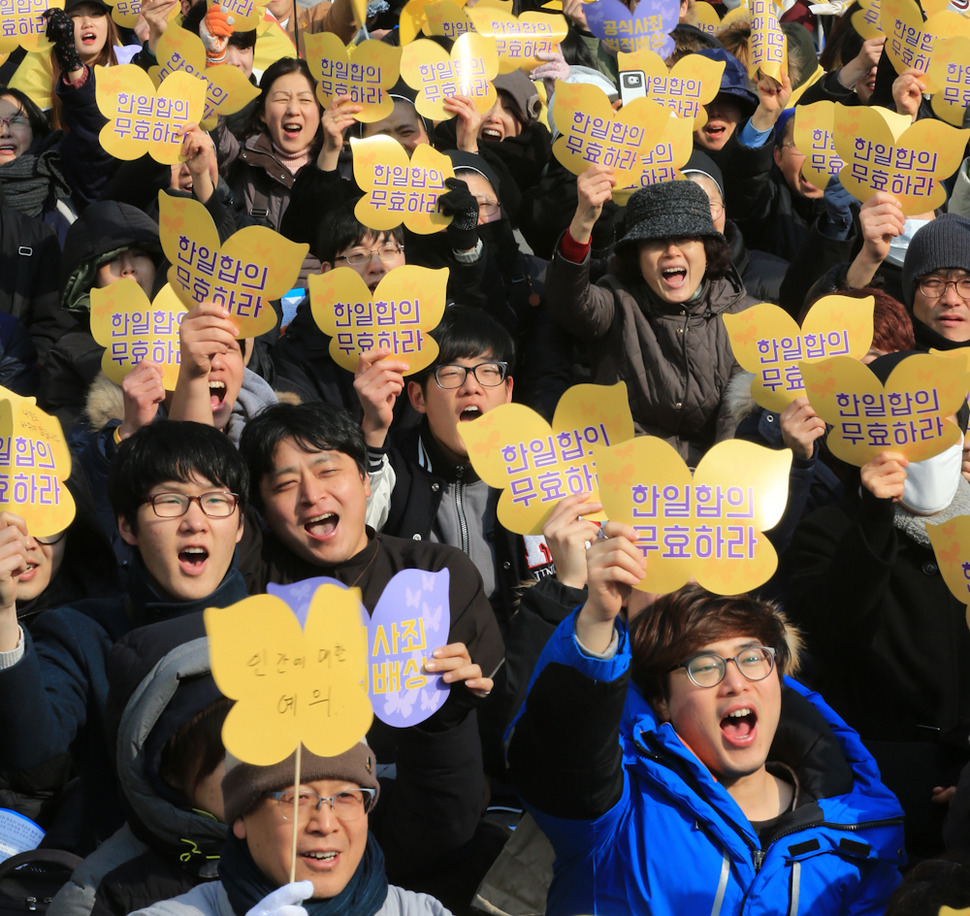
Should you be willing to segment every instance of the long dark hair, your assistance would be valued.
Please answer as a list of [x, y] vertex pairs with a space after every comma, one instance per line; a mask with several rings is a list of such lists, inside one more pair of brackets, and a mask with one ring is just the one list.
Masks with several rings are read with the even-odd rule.
[[[266, 131], [266, 126], [264, 121], [266, 105], [269, 93], [275, 81], [282, 77], [292, 73], [299, 73], [305, 77], [316, 100], [316, 82], [305, 60], [299, 58], [285, 57], [277, 60], [264, 71], [259, 84], [260, 94], [253, 109], [247, 131], [247, 135], [255, 135]], [[317, 134], [311, 144], [311, 149], [317, 149], [321, 141], [322, 126], [318, 126]], [[319, 110], [319, 100], [315, 101]]]
[[51, 125], [46, 116], [31, 98], [19, 89], [3, 85], [0, 89], [0, 96], [7, 96], [16, 100], [20, 108], [26, 115], [30, 124], [34, 140], [45, 137], [51, 133]]
[[[103, 13], [107, 19], [107, 32], [104, 46], [96, 59], [87, 64], [93, 70], [95, 66], [116, 66], [118, 62], [115, 50], [115, 46], [120, 44], [120, 36], [116, 25], [107, 10]], [[61, 70], [55, 54], [52, 48], [50, 55], [52, 70], [51, 97], [51, 123], [55, 129], [64, 129], [61, 117], [62, 105], [56, 90], [61, 78]], [[99, 2], [90, 5], [100, 6]]]

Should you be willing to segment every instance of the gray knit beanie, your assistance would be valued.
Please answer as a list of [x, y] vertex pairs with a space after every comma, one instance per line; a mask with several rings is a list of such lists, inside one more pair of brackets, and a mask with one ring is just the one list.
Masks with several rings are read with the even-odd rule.
[[541, 111], [541, 102], [538, 91], [533, 83], [523, 71], [517, 70], [510, 73], [499, 75], [493, 81], [496, 90], [504, 91], [512, 98], [525, 125], [529, 125], [537, 119]]
[[616, 245], [618, 253], [629, 244], [660, 239], [695, 238], [714, 238], [724, 241], [724, 236], [715, 229], [710, 211], [710, 203], [706, 193], [700, 186], [690, 180], [678, 180], [652, 184], [639, 189], [632, 194], [627, 204], [625, 218], [626, 232]]
[[[222, 784], [225, 812], [225, 823], [231, 825], [239, 818], [246, 814], [265, 793], [283, 790], [294, 785], [295, 765], [295, 752], [279, 763], [268, 766], [258, 766], [242, 762], [227, 752], [225, 762], [225, 774]], [[373, 788], [377, 793], [374, 798], [375, 805], [380, 792], [376, 758], [363, 738], [353, 748], [335, 757], [320, 757], [302, 747], [300, 783], [329, 779], [339, 779], [354, 783], [363, 788]]]
[[956, 214], [945, 214], [932, 220], [915, 233], [907, 248], [902, 269], [902, 292], [904, 305], [912, 312], [917, 280], [936, 270], [956, 268], [970, 271], [970, 219]]

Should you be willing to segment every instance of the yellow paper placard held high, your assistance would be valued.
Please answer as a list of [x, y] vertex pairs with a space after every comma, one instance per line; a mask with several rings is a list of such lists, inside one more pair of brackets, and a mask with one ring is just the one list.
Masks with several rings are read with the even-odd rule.
[[609, 518], [635, 527], [639, 537], [637, 545], [647, 562], [645, 577], [637, 587], [648, 592], [665, 593], [679, 588], [693, 576], [701, 586], [717, 594], [742, 594], [767, 581], [777, 568], [777, 553], [762, 532], [771, 529], [782, 517], [787, 501], [792, 452], [788, 449], [774, 450], [738, 439], [719, 442], [704, 455], [693, 475], [673, 446], [655, 437], [641, 437], [623, 444], [595, 450], [600, 486], [600, 499]]
[[769, 0], [750, 0], [751, 18], [751, 38], [748, 69], [750, 78], [755, 78], [759, 70], [780, 84], [782, 80], [782, 73], [787, 71], [786, 38], [780, 26], [774, 4]]
[[425, 33], [431, 36], [440, 36], [454, 40], [463, 34], [476, 31], [473, 23], [468, 16], [464, 3], [456, 3], [451, 0], [439, 0], [425, 5], [426, 21], [424, 28]]
[[882, 34], [880, 0], [860, 0], [860, 8], [853, 13], [851, 19], [851, 24], [864, 40], [877, 37]]
[[374, 717], [365, 686], [367, 677], [367, 645], [360, 609], [360, 591], [325, 583], [314, 593], [303, 629], [291, 608], [278, 596], [256, 595], [225, 608], [209, 608], [204, 613], [213, 677], [222, 694], [236, 701], [223, 724], [222, 738], [227, 751], [245, 762], [260, 766], [272, 765], [289, 756], [301, 741], [313, 753], [322, 757], [336, 756], [353, 747], [367, 732]]
[[[141, 0], [104, 0], [111, 9], [111, 16], [114, 22], [123, 28], [132, 29], [137, 24], [141, 11]], [[175, 5], [170, 11], [167, 18], [170, 23], [180, 14], [180, 5]]]
[[658, 121], [665, 125], [663, 134], [653, 145], [643, 147], [638, 154], [638, 181], [634, 185], [614, 188], [612, 198], [620, 205], [626, 204], [630, 195], [639, 188], [655, 183], [675, 180], [680, 177], [680, 168], [689, 160], [693, 147], [693, 124], [691, 120], [677, 117], [674, 113], [668, 111], [666, 122], [659, 116]]
[[75, 515], [75, 505], [72, 495], [64, 484], [71, 472], [71, 457], [59, 420], [38, 408], [34, 398], [24, 398], [4, 388], [0, 388], [0, 511], [8, 511], [23, 517], [32, 536], [47, 537], [60, 533], [69, 526]]
[[833, 455], [850, 464], [861, 466], [884, 451], [901, 452], [911, 461], [919, 461], [939, 453], [962, 439], [962, 431], [948, 416], [956, 413], [966, 398], [967, 380], [964, 361], [926, 354], [909, 356], [895, 367], [884, 386], [868, 367], [848, 356], [838, 356], [817, 362], [800, 364], [808, 398], [815, 412], [832, 427], [826, 443]]
[[163, 250], [170, 264], [168, 279], [179, 298], [190, 307], [196, 303], [210, 301], [226, 309], [239, 330], [240, 338], [255, 337], [273, 328], [278, 318], [270, 302], [289, 290], [297, 277], [310, 246], [292, 242], [265, 226], [248, 226], [238, 230], [221, 246], [217, 229], [204, 205], [192, 199], [176, 198], [159, 191], [159, 234]]
[[[594, 446], [610, 445], [632, 439], [634, 431], [625, 382], [610, 386], [583, 384], [573, 386], [564, 393], [558, 402], [551, 427], [539, 414], [521, 404], [504, 404], [493, 408], [473, 422], [459, 423], [458, 431], [467, 448], [474, 469], [489, 485], [502, 490], [497, 509], [498, 519], [505, 528], [520, 534], [540, 535], [544, 523], [561, 497], [588, 491], [593, 502], [597, 500], [596, 466], [592, 456]], [[588, 517], [594, 520], [606, 519], [602, 513], [590, 513]]]
[[204, 82], [185, 72], [174, 73], [156, 90], [148, 74], [137, 65], [127, 64], [108, 68], [99, 66], [95, 67], [96, 97], [99, 110], [109, 120], [98, 135], [101, 145], [110, 155], [123, 160], [136, 159], [147, 153], [160, 164], [171, 165], [179, 161], [181, 149], [181, 133], [190, 123], [199, 123], [202, 119], [207, 88]]
[[305, 33], [307, 61], [317, 83], [317, 96], [324, 109], [335, 95], [349, 95], [352, 103], [361, 105], [363, 110], [355, 116], [357, 121], [368, 123], [378, 121], [390, 115], [394, 104], [388, 92], [399, 79], [401, 49], [376, 40], [366, 40], [351, 48], [346, 47], [336, 34], [329, 32], [315, 34]]
[[425, 117], [435, 120], [444, 120], [451, 116], [443, 108], [445, 98], [457, 95], [469, 97], [480, 112], [485, 113], [494, 106], [497, 96], [492, 81], [498, 73], [498, 60], [494, 40], [472, 33], [465, 33], [456, 40], [450, 54], [435, 42], [425, 39], [415, 41], [405, 47], [401, 57], [401, 77], [418, 93], [415, 103], [416, 110]]
[[[940, 524], [926, 524], [925, 529], [933, 548], [939, 570], [949, 590], [960, 603], [970, 606], [970, 517], [958, 516]], [[970, 625], [970, 612], [968, 612], [968, 625]]]
[[517, 16], [498, 10], [476, 5], [465, 12], [480, 35], [495, 39], [501, 74], [509, 73], [519, 69], [530, 71], [544, 62], [537, 55], [543, 53], [554, 54], [569, 30], [564, 16], [530, 11]]
[[720, 25], [721, 20], [714, 6], [706, 0], [697, 0], [694, 5], [693, 10], [697, 20], [697, 27], [703, 32], [711, 36], [715, 35]]
[[751, 395], [759, 405], [775, 412], [781, 412], [792, 400], [806, 394], [799, 366], [803, 360], [815, 361], [836, 355], [847, 355], [859, 360], [872, 345], [874, 297], [859, 299], [831, 294], [817, 301], [806, 316], [800, 329], [792, 317], [777, 305], [762, 303], [735, 314], [724, 314], [723, 318], [735, 357], [744, 369], [755, 374], [751, 386]]
[[834, 134], [835, 103], [825, 100], [797, 107], [794, 117], [793, 139], [795, 146], [804, 156], [805, 160], [801, 170], [802, 175], [817, 188], [824, 190], [831, 176], [839, 174], [844, 164], [835, 147]]
[[924, 75], [923, 80], [929, 93], [934, 93], [940, 88], [929, 71], [931, 60], [940, 44], [940, 39], [961, 36], [970, 36], [970, 19], [958, 13], [947, 10], [932, 13], [928, 10], [928, 17], [924, 23], [920, 6], [913, 0], [880, 0], [880, 25], [887, 37], [884, 50], [899, 74], [909, 68], [919, 69]]
[[374, 292], [370, 292], [360, 275], [350, 268], [339, 268], [308, 278], [312, 315], [318, 327], [331, 338], [329, 353], [337, 364], [351, 371], [356, 368], [359, 355], [376, 347], [391, 349], [394, 356], [409, 363], [408, 375], [417, 372], [433, 363], [438, 353], [438, 346], [428, 332], [435, 328], [443, 316], [446, 302], [447, 268], [435, 270], [406, 264], [392, 270], [383, 277]]
[[720, 89], [720, 81], [725, 65], [723, 61], [715, 61], [697, 54], [689, 54], [679, 60], [669, 72], [662, 58], [653, 51], [642, 50], [633, 53], [619, 52], [617, 58], [620, 72], [634, 70], [643, 71], [647, 98], [673, 111], [678, 117], [691, 120], [695, 129], [701, 129], [708, 120], [704, 106], [715, 98]]
[[235, 33], [256, 29], [263, 18], [267, 5], [267, 0], [209, 0], [208, 7], [218, 6], [229, 17]]
[[187, 308], [169, 284], [165, 284], [151, 303], [139, 285], [131, 278], [122, 278], [106, 287], [91, 289], [90, 328], [95, 341], [105, 348], [101, 363], [102, 370], [110, 380], [120, 385], [130, 370], [144, 360], [150, 360], [160, 367], [165, 390], [173, 391], [178, 378], [180, 359], [179, 326]]
[[834, 123], [836, 150], [845, 163], [839, 174], [840, 181], [848, 192], [864, 203], [875, 190], [887, 191], [899, 199], [905, 215], [909, 216], [936, 208], [946, 200], [946, 190], [942, 183], [959, 168], [970, 130], [959, 130], [931, 117], [910, 124], [910, 117], [878, 107], [836, 105]]
[[52, 45], [46, 38], [47, 21], [42, 14], [49, 9], [64, 9], [64, 0], [26, 0], [28, 1], [9, 5], [0, 10], [0, 54], [8, 55], [19, 46], [28, 51], [47, 51]]
[[935, 114], [952, 125], [962, 127], [964, 114], [970, 103], [970, 38], [962, 35], [940, 42], [936, 47], [930, 65], [929, 71], [932, 82], [939, 87], [937, 92], [932, 96], [931, 103]]
[[449, 225], [453, 217], [439, 213], [437, 206], [438, 197], [447, 190], [444, 185], [444, 180], [455, 176], [450, 159], [427, 144], [419, 144], [409, 161], [405, 148], [393, 138], [382, 135], [361, 140], [351, 139], [355, 182], [367, 193], [355, 205], [355, 215], [362, 224], [378, 232], [385, 232], [402, 223], [417, 234], [431, 234]]

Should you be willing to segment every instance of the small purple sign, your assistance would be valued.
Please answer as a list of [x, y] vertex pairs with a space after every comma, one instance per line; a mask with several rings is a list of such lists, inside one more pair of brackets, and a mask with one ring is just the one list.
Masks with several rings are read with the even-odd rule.
[[678, 25], [680, 7], [679, 0], [640, 0], [633, 12], [620, 0], [596, 0], [583, 6], [590, 30], [613, 55], [619, 52], [629, 53], [645, 49], [654, 51], [664, 59], [674, 51], [674, 42], [668, 33]]

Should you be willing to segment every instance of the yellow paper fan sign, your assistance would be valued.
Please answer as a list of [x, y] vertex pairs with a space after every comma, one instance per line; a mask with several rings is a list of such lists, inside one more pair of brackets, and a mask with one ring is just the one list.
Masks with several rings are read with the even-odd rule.
[[805, 394], [800, 364], [803, 360], [815, 361], [838, 355], [847, 355], [859, 360], [870, 349], [873, 333], [873, 296], [862, 300], [844, 296], [830, 295], [818, 300], [806, 315], [801, 329], [787, 312], [772, 303], [762, 303], [735, 314], [724, 314], [723, 318], [735, 357], [744, 369], [754, 374], [750, 394], [759, 405], [777, 413], [782, 411], [791, 401]]
[[834, 123], [836, 104], [830, 101], [821, 101], [797, 107], [794, 117], [794, 128], [793, 139], [796, 149], [804, 155], [805, 159], [802, 168], [802, 175], [817, 188], [824, 190], [831, 176], [838, 175], [845, 163], [836, 150], [834, 139]]
[[361, 105], [363, 110], [355, 116], [357, 121], [369, 123], [381, 120], [391, 114], [394, 103], [388, 92], [399, 79], [401, 49], [376, 40], [367, 40], [351, 48], [346, 47], [338, 36], [330, 32], [305, 35], [307, 60], [314, 77], [318, 81], [317, 96], [322, 106], [326, 107], [335, 95], [349, 95], [352, 103]]
[[[925, 529], [933, 548], [939, 570], [949, 590], [960, 603], [970, 606], [970, 516], [958, 516], [940, 524], [926, 524]], [[945, 907], [951, 913], [958, 912]], [[968, 624], [970, 624], [970, 613], [968, 613]]]
[[693, 11], [697, 19], [697, 28], [706, 34], [714, 36], [720, 26], [721, 21], [716, 10], [713, 5], [705, 0], [696, 0]]
[[59, 420], [38, 408], [34, 398], [25, 398], [0, 387], [0, 511], [8, 511], [23, 517], [32, 536], [47, 537], [58, 534], [69, 526], [75, 515], [75, 502], [65, 483], [71, 472], [71, 457]]
[[884, 451], [902, 452], [911, 462], [934, 456], [963, 439], [957, 424], [947, 418], [959, 409], [967, 396], [965, 361], [924, 354], [909, 356], [894, 368], [884, 386], [868, 367], [848, 356], [839, 356], [816, 362], [802, 362], [800, 366], [808, 398], [815, 412], [832, 427], [827, 440], [828, 449], [839, 459], [860, 467]]
[[708, 119], [704, 105], [713, 100], [720, 89], [720, 81], [725, 65], [723, 61], [715, 61], [698, 54], [688, 54], [676, 63], [669, 72], [662, 58], [653, 51], [643, 50], [631, 53], [619, 52], [617, 58], [620, 72], [629, 71], [641, 71], [644, 75], [646, 98], [672, 110], [678, 117], [691, 120], [695, 129], [701, 129]]
[[221, 245], [217, 229], [204, 205], [192, 199], [177, 198], [159, 191], [159, 232], [162, 248], [170, 264], [168, 279], [179, 298], [190, 307], [197, 303], [209, 301], [226, 309], [239, 330], [239, 338], [256, 337], [274, 327], [278, 318], [270, 302], [290, 289], [298, 276], [309, 246], [292, 242], [267, 227], [247, 226], [237, 231]]
[[874, 38], [884, 34], [881, 24], [881, 0], [860, 0], [860, 8], [853, 13], [851, 19], [851, 24], [864, 40]]
[[792, 453], [789, 449], [775, 450], [741, 440], [720, 441], [703, 456], [693, 475], [675, 449], [663, 440], [650, 436], [595, 451], [600, 485], [600, 500], [608, 517], [635, 527], [638, 537], [637, 546], [646, 559], [645, 577], [637, 587], [643, 591], [664, 593], [676, 590], [692, 577], [711, 593], [732, 595], [746, 592], [769, 580], [777, 566], [777, 554], [763, 532], [772, 528], [782, 518], [787, 502]]
[[663, 133], [655, 143], [641, 149], [638, 155], [638, 167], [639, 179], [634, 185], [614, 188], [612, 198], [619, 204], [624, 205], [635, 190], [653, 183], [676, 180], [680, 175], [679, 169], [689, 160], [693, 147], [693, 122], [687, 119], [679, 118], [671, 112], [665, 121], [658, 115], [658, 123], [665, 125]]
[[939, 88], [929, 71], [931, 60], [942, 38], [953, 38], [961, 35], [970, 37], [970, 19], [956, 12], [945, 10], [931, 14], [924, 22], [920, 7], [914, 0], [880, 0], [880, 19], [882, 30], [888, 36], [883, 50], [899, 74], [910, 67], [924, 72], [923, 80], [929, 93], [935, 93]]
[[755, 78], [759, 70], [780, 84], [782, 80], [782, 73], [787, 70], [786, 38], [780, 26], [772, 0], [750, 0], [751, 22], [751, 34], [748, 69], [750, 78]]
[[182, 143], [182, 133], [188, 125], [202, 121], [207, 84], [186, 72], [173, 73], [156, 91], [148, 74], [137, 65], [126, 64], [112, 67], [95, 67], [96, 97], [99, 110], [109, 122], [100, 130], [99, 141], [106, 152], [118, 159], [131, 160], [139, 158], [147, 152], [154, 160], [162, 164], [171, 165], [179, 161]]
[[959, 36], [940, 43], [930, 63], [929, 74], [934, 85], [938, 87], [931, 100], [932, 107], [935, 114], [952, 125], [962, 127], [964, 114], [970, 103], [970, 37]]
[[[137, 23], [141, 12], [141, 0], [106, 0], [107, 5], [111, 7], [111, 16], [113, 21], [123, 28], [133, 29]], [[167, 18], [170, 22], [180, 14], [180, 8], [177, 4], [171, 9]]]
[[18, 0], [17, 4], [12, 2], [0, 8], [0, 53], [8, 54], [19, 46], [28, 51], [46, 51], [52, 46], [46, 38], [47, 19], [42, 14], [49, 9], [64, 9], [64, 0], [55, 0], [51, 3], [46, 0]]
[[[597, 474], [593, 450], [594, 446], [607, 446], [633, 438], [634, 429], [625, 382], [619, 382], [611, 386], [584, 384], [572, 386], [559, 399], [551, 426], [539, 413], [519, 403], [503, 404], [493, 408], [473, 422], [459, 423], [458, 429], [476, 473], [491, 486], [502, 490], [497, 509], [498, 520], [507, 530], [526, 535], [539, 535], [546, 520], [561, 498], [584, 492], [592, 493], [591, 500], [597, 501]], [[589, 513], [592, 520], [604, 520], [607, 516]]]
[[227, 15], [235, 33], [256, 29], [263, 18], [267, 5], [267, 0], [214, 0], [210, 0], [208, 7], [217, 6]]
[[212, 130], [216, 125], [218, 117], [236, 113], [259, 95], [259, 89], [250, 83], [237, 67], [225, 65], [206, 67], [205, 49], [201, 39], [188, 30], [172, 28], [164, 32], [157, 45], [156, 56], [161, 65], [149, 69], [149, 76], [157, 86], [177, 72], [186, 72], [205, 84], [205, 102], [200, 126], [205, 130]]
[[456, 39], [450, 54], [437, 43], [426, 39], [414, 41], [403, 49], [401, 57], [401, 77], [418, 93], [415, 103], [416, 110], [425, 117], [435, 120], [445, 120], [451, 116], [443, 107], [444, 99], [458, 95], [469, 97], [480, 112], [485, 113], [494, 106], [497, 96], [492, 80], [498, 75], [498, 59], [494, 40], [472, 33], [467, 33]]
[[187, 308], [169, 284], [165, 284], [151, 303], [139, 285], [129, 278], [123, 278], [106, 287], [91, 289], [90, 328], [95, 341], [105, 348], [101, 363], [102, 369], [109, 379], [120, 385], [130, 370], [144, 360], [150, 360], [160, 367], [165, 389], [173, 392], [178, 378], [180, 361], [179, 326]]
[[835, 148], [845, 164], [838, 175], [843, 187], [860, 201], [866, 201], [874, 191], [886, 191], [898, 198], [905, 215], [909, 216], [937, 208], [946, 200], [947, 193], [943, 184], [959, 167], [970, 130], [960, 130], [931, 117], [911, 124], [910, 117], [878, 107], [836, 105], [834, 118]]
[[329, 350], [331, 358], [339, 365], [351, 371], [356, 368], [359, 354], [375, 348], [389, 348], [395, 357], [409, 363], [408, 375], [417, 372], [433, 363], [438, 353], [438, 346], [428, 332], [435, 328], [443, 316], [446, 302], [447, 267], [435, 270], [411, 265], [405, 265], [392, 270], [383, 277], [374, 292], [370, 292], [360, 275], [350, 268], [339, 268], [308, 278], [312, 315], [318, 327], [331, 338]]
[[463, 4], [456, 3], [451, 0], [438, 0], [438, 2], [429, 3], [425, 5], [426, 21], [423, 29], [427, 35], [446, 37], [454, 40], [463, 34], [476, 31], [474, 25], [467, 15]]
[[505, 74], [520, 69], [529, 71], [537, 67], [544, 62], [537, 56], [541, 53], [554, 54], [568, 32], [568, 24], [563, 16], [529, 11], [517, 16], [477, 5], [467, 11], [467, 15], [473, 24], [477, 33], [495, 40], [499, 63], [499, 72]]
[[962, 908], [958, 910], [945, 905], [940, 908], [937, 916], [970, 916], [970, 907]]
[[313, 753], [322, 757], [334, 757], [353, 747], [369, 730], [374, 714], [367, 693], [367, 645], [358, 589], [324, 583], [313, 593], [304, 628], [285, 601], [273, 595], [257, 595], [225, 608], [208, 608], [204, 613], [213, 677], [222, 694], [235, 701], [221, 731], [225, 749], [241, 760], [259, 766], [273, 765], [291, 755], [301, 741]]
[[446, 192], [444, 180], [455, 176], [452, 165], [448, 157], [424, 143], [417, 146], [409, 161], [406, 150], [393, 138], [382, 135], [361, 140], [352, 139], [354, 179], [365, 194], [355, 205], [355, 215], [363, 225], [378, 232], [387, 232], [402, 223], [416, 234], [431, 234], [449, 225], [453, 217], [439, 213], [437, 205], [439, 195]]

